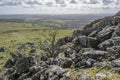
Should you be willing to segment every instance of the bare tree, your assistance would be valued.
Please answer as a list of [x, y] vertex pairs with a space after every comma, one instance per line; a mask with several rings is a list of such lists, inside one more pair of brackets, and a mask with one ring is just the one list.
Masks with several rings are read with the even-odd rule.
[[44, 40], [40, 40], [39, 43], [40, 49], [44, 51], [49, 53], [48, 57], [49, 56], [53, 56], [51, 55], [54, 54], [56, 49], [55, 42], [56, 44], [58, 32], [55, 28], [54, 30], [47, 30], [49, 31], [47, 35], [45, 34], [40, 34], [43, 36]]

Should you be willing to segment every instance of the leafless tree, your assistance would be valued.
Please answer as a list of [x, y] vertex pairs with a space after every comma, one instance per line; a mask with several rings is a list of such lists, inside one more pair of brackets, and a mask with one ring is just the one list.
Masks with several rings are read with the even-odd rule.
[[45, 40], [40, 40], [39, 43], [40, 49], [44, 51], [49, 53], [48, 57], [49, 56], [52, 56], [53, 53], [54, 55], [56, 48], [55, 44], [57, 40], [58, 30], [54, 29], [55, 30], [46, 30], [49, 31], [47, 35], [45, 34], [41, 34], [44, 39]]

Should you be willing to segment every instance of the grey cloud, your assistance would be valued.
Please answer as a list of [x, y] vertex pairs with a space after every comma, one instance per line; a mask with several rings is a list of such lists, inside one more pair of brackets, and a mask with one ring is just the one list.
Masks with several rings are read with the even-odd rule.
[[95, 4], [99, 3], [99, 0], [92, 0], [88, 1], [84, 0], [83, 3], [88, 4]]
[[71, 4], [75, 4], [78, 3], [74, 0], [71, 0], [70, 3]]
[[0, 6], [14, 6], [21, 5], [23, 3], [19, 1], [1, 1]]
[[107, 5], [113, 2], [113, 0], [103, 0], [103, 4], [106, 5]]
[[[28, 6], [28, 7], [36, 5], [40, 6], [38, 5], [43, 5], [49, 7], [58, 7], [56, 6], [62, 7], [66, 7], [67, 6], [68, 7], [72, 5], [70, 4], [75, 4], [72, 6], [76, 6], [76, 4], [79, 8], [79, 4], [82, 4], [84, 9], [84, 3], [85, 4], [87, 4], [87, 6], [85, 6], [85, 7], [92, 8], [96, 8], [96, 6], [93, 6], [91, 7], [91, 5], [100, 4], [100, 6], [97, 5], [98, 9], [99, 7], [102, 8], [111, 8], [111, 6], [115, 8], [116, 6], [119, 7], [120, 7], [119, 4], [120, 6], [120, 0], [56, 0], [50, 1], [52, 0], [45, 0], [47, 1], [43, 0], [0, 0], [0, 7], [5, 6], [19, 6], [20, 5], [22, 7]], [[112, 6], [111, 4], [112, 2]]]
[[120, 0], [116, 0], [115, 3], [116, 5], [120, 5]]
[[0, 3], [0, 6], [4, 6], [4, 4]]
[[25, 4], [32, 5], [41, 5], [43, 4], [35, 0], [32, 1], [28, 0], [30, 1], [26, 1]]
[[53, 3], [51, 2], [49, 2], [45, 4], [49, 7], [52, 7], [53, 5]]
[[61, 7], [66, 7], [67, 5], [66, 4], [62, 4], [62, 5], [59, 6]]
[[56, 4], [64, 4], [66, 2], [63, 0], [55, 0]]

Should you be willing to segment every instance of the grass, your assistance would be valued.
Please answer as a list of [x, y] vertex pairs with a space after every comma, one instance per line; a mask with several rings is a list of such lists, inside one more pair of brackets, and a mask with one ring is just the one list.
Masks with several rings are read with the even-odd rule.
[[[99, 70], [101, 69], [94, 67], [90, 68], [82, 69], [77, 70], [73, 69], [66, 69], [66, 71], [69, 71], [70, 76], [70, 80], [92, 80], [90, 79], [95, 80], [120, 80], [120, 74], [118, 73], [114, 73], [114, 72], [110, 70], [103, 69]], [[106, 78], [102, 79], [95, 79], [95, 76], [97, 73], [102, 73], [106, 75]], [[84, 74], [88, 74], [89, 78], [87, 79], [83, 79], [82, 76], [83, 72]], [[98, 71], [99, 71], [100, 72], [98, 72]]]
[[[0, 57], [0, 66], [2, 69], [2, 66], [6, 60], [7, 60], [9, 56], [9, 52], [13, 52], [15, 53], [19, 44], [23, 44], [27, 42], [32, 42], [37, 44], [39, 40], [44, 39], [43, 35], [48, 36], [49, 32], [53, 32], [54, 30], [46, 28], [44, 30], [44, 27], [39, 25], [36, 25], [32, 26], [32, 24], [28, 23], [22, 23], [10, 22], [6, 22], [4, 23], [0, 23], [0, 47], [7, 47], [7, 50], [9, 51], [5, 52], [1, 52], [0, 55], [1, 59]], [[67, 30], [57, 30], [58, 36], [57, 34], [57, 39], [67, 36], [71, 34], [73, 30], [69, 29]], [[36, 51], [39, 52], [40, 52], [40, 50]], [[28, 52], [27, 50], [26, 54]]]
[[[44, 26], [36, 24], [34, 25], [30, 23], [24, 23], [10, 22], [0, 22], [0, 33], [12, 30], [12, 31], [15, 30], [22, 30], [35, 29], [44, 29]], [[47, 28], [47, 27], [46, 26], [46, 28]]]

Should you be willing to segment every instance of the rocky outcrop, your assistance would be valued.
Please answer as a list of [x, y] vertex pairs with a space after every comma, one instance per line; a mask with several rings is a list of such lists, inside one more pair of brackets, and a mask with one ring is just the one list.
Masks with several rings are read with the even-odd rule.
[[0, 47], [0, 52], [5, 52], [6, 50], [6, 48], [4, 47]]
[[[51, 54], [54, 56], [49, 56], [50, 54], [49, 52], [45, 52], [38, 54], [34, 54], [34, 51], [35, 53], [37, 47], [39, 47], [40, 46], [33, 44], [35, 43], [29, 43], [23, 44], [17, 49], [20, 51], [28, 48], [29, 46], [31, 50], [28, 55], [24, 56], [21, 52], [15, 53], [17, 54], [10, 53], [11, 57], [4, 65], [3, 67], [9, 69], [5, 71], [5, 72], [2, 76], [2, 78], [6, 78], [9, 80], [62, 80], [70, 80], [70, 75], [68, 71], [65, 70], [69, 68], [79, 69], [86, 68], [90, 68], [94, 66], [99, 67], [105, 68], [107, 69], [111, 69], [117, 72], [120, 72], [120, 17], [119, 13], [120, 13], [119, 11], [116, 15], [107, 17], [97, 20], [94, 21], [84, 27], [83, 30], [75, 30], [71, 36], [67, 36], [63, 38], [58, 40], [55, 45], [56, 50]], [[98, 73], [95, 77], [96, 79], [94, 80], [101, 78], [106, 78], [106, 75], [102, 73]], [[87, 77], [89, 76], [82, 74], [84, 79], [89, 78]], [[0, 52], [2, 52], [5, 50], [2, 48], [0, 48]]]
[[120, 11], [116, 13], [115, 16], [120, 16]]

